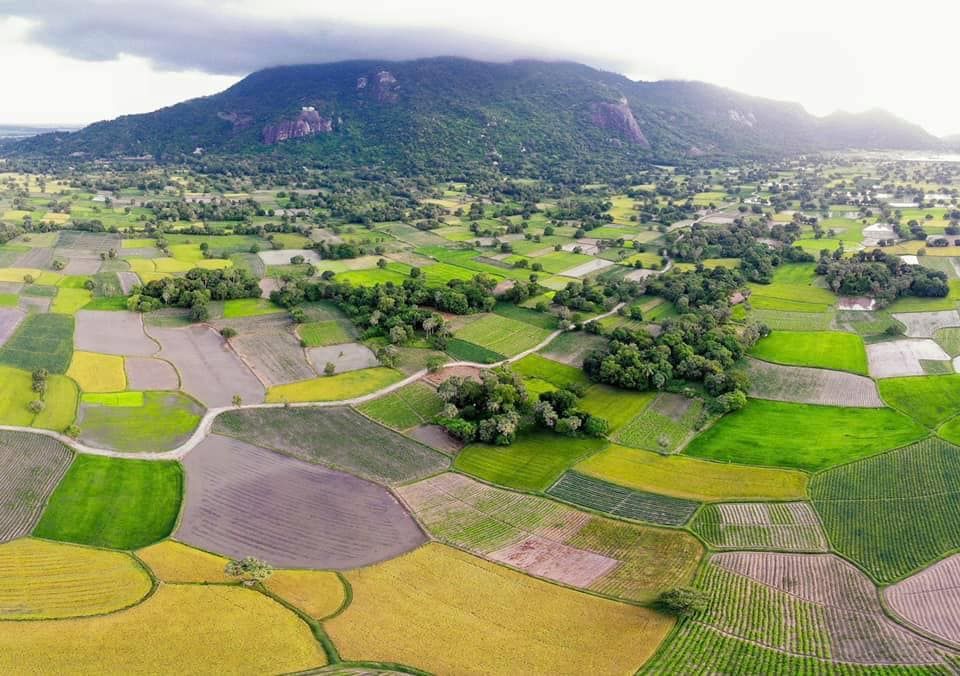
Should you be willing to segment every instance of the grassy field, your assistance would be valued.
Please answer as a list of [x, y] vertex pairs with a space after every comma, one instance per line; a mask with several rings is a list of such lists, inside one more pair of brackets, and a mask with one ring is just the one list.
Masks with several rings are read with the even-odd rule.
[[39, 397], [32, 389], [32, 375], [25, 371], [0, 365], [0, 424], [20, 426], [32, 426], [60, 431], [73, 422], [76, 412], [78, 394], [76, 386], [72, 380], [63, 376], [53, 375], [48, 378], [43, 410], [35, 416], [28, 408], [30, 403]]
[[582, 370], [577, 368], [548, 359], [536, 354], [531, 354], [511, 364], [513, 370], [525, 377], [541, 379], [559, 388], [575, 385], [588, 386], [590, 382]]
[[[148, 451], [166, 451], [177, 447], [189, 437], [200, 422], [204, 409], [194, 400], [179, 392], [160, 392], [148, 391], [141, 394], [138, 405], [106, 405], [91, 403], [91, 398], [84, 398], [79, 423], [82, 439], [110, 449], [135, 452]], [[135, 393], [123, 393], [125, 399], [136, 401]]]
[[245, 298], [225, 301], [223, 305], [223, 317], [227, 319], [260, 316], [284, 312], [284, 309], [263, 298]]
[[570, 438], [547, 432], [533, 432], [520, 435], [511, 446], [495, 446], [483, 444], [471, 444], [464, 448], [457, 457], [454, 465], [456, 469], [493, 483], [522, 490], [545, 490], [568, 468], [579, 460], [606, 446], [605, 440], [588, 438]]
[[810, 482], [810, 494], [832, 544], [840, 552], [863, 567], [879, 582], [890, 582], [921, 568], [960, 547], [960, 511], [957, 506], [960, 495], [960, 448], [940, 439], [932, 438], [915, 445], [869, 458], [816, 475]]
[[[294, 614], [256, 591], [238, 587], [185, 585], [162, 585], [147, 601], [126, 611], [97, 617], [49, 622], [8, 622], [0, 636], [0, 671], [7, 673], [160, 673], [176, 671], [182, 673], [259, 673], [296, 672], [324, 665], [327, 659], [309, 627]], [[122, 646], [122, 650], [104, 650], [104, 646]]]
[[73, 354], [70, 366], [66, 375], [76, 381], [82, 391], [94, 393], [116, 392], [124, 390], [127, 385], [123, 357], [89, 352], [78, 351]]
[[83, 288], [71, 288], [61, 286], [53, 300], [50, 308], [51, 312], [72, 315], [89, 303], [92, 299], [92, 292]]
[[693, 500], [766, 499], [801, 499], [806, 495], [807, 475], [798, 471], [755, 467], [705, 461], [683, 456], [665, 456], [653, 452], [613, 445], [575, 466], [575, 471], [634, 489]]
[[817, 313], [825, 311], [836, 302], [836, 296], [828, 290], [815, 285], [815, 263], [789, 263], [779, 266], [775, 271], [772, 283], [767, 285], [751, 283], [749, 287], [751, 291], [750, 302], [753, 308], [764, 310]]
[[506, 355], [482, 347], [473, 343], [463, 340], [453, 338], [448, 341], [446, 351], [454, 360], [488, 364], [499, 362], [505, 359]]
[[672, 452], [678, 449], [691, 435], [703, 409], [703, 402], [698, 399], [688, 399], [674, 394], [660, 393], [652, 404], [622, 427], [614, 437], [617, 442], [623, 445], [662, 452]]
[[890, 378], [878, 380], [879, 392], [886, 403], [912, 417], [927, 427], [934, 428], [957, 414], [960, 409], [960, 374], [949, 375]]
[[514, 673], [519, 667], [527, 673], [632, 673], [651, 656], [674, 622], [651, 610], [600, 599], [556, 586], [440, 545], [430, 544], [392, 561], [345, 574], [353, 588], [353, 601], [345, 612], [324, 624], [344, 658], [411, 664], [435, 673]]
[[363, 404], [358, 408], [362, 413], [394, 429], [403, 430], [431, 421], [442, 409], [443, 404], [433, 388], [422, 383], [415, 382], [385, 396]]
[[782, 364], [840, 370], [868, 376], [866, 351], [861, 336], [849, 333], [818, 331], [814, 332], [786, 331], [774, 331], [771, 335], [758, 342], [750, 352], [752, 356], [768, 361]]
[[54, 492], [34, 534], [43, 538], [116, 549], [135, 549], [162, 539], [171, 532], [178, 516], [183, 484], [182, 468], [175, 462], [121, 460], [97, 456], [80, 455], [74, 461], [61, 483]]
[[320, 401], [336, 401], [350, 399], [377, 391], [403, 379], [403, 374], [393, 369], [377, 367], [328, 376], [271, 387], [267, 392], [266, 401], [270, 403]]
[[298, 329], [298, 334], [306, 347], [319, 347], [346, 343], [353, 341], [353, 336], [341, 322], [336, 320], [328, 320], [304, 323]]
[[74, 320], [72, 316], [60, 314], [31, 314], [25, 318], [16, 331], [0, 349], [0, 363], [29, 371], [39, 368], [45, 368], [51, 373], [64, 374], [70, 365], [73, 349]]
[[814, 471], [904, 445], [924, 437], [928, 432], [911, 419], [890, 409], [846, 408], [789, 403], [751, 399], [743, 409], [726, 415], [711, 427], [693, 439], [684, 452], [691, 456], [718, 461], [791, 468]]
[[583, 398], [578, 402], [578, 407], [589, 413], [608, 420], [611, 435], [644, 411], [656, 397], [656, 392], [639, 392], [620, 389], [601, 384], [597, 384], [590, 387]]
[[512, 356], [535, 346], [546, 338], [550, 334], [550, 330], [514, 319], [491, 313], [471, 322], [461, 329], [455, 332], [455, 337], [459, 339], [508, 356]]
[[0, 568], [4, 573], [0, 578], [0, 616], [5, 620], [34, 620], [89, 616], [113, 612], [137, 603], [151, 591], [152, 582], [149, 576], [133, 558], [126, 554], [25, 538], [0, 545]]

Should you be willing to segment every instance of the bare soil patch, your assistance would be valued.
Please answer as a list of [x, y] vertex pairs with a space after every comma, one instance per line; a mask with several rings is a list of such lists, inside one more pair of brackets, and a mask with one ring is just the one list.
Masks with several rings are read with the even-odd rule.
[[614, 262], [602, 259], [596, 259], [582, 264], [563, 272], [563, 276], [575, 278], [581, 278], [586, 276], [591, 273], [613, 266]]
[[144, 331], [141, 314], [123, 311], [93, 311], [81, 310], [76, 313], [75, 347], [79, 350], [125, 356], [151, 356], [158, 351], [157, 343], [150, 339]]
[[29, 251], [19, 254], [15, 260], [12, 267], [23, 268], [49, 269], [54, 259], [54, 253], [52, 249], [48, 248], [31, 248]]
[[17, 308], [0, 308], [0, 347], [9, 339], [26, 315], [23, 311]]
[[905, 339], [871, 344], [866, 346], [870, 373], [874, 378], [920, 375], [925, 373], [920, 360], [950, 361], [950, 357], [937, 343], [930, 339]]
[[102, 260], [97, 256], [78, 256], [74, 255], [69, 258], [67, 264], [63, 270], [63, 274], [70, 275], [92, 275], [98, 273], [102, 264]]
[[265, 278], [260, 280], [259, 285], [261, 292], [261, 298], [269, 298], [272, 292], [279, 289], [281, 285], [279, 280], [275, 278]]
[[239, 333], [229, 342], [266, 387], [316, 378], [317, 373], [307, 360], [304, 349], [300, 345], [299, 339], [293, 334], [294, 322], [285, 314], [279, 314], [233, 320], [225, 320], [214, 323], [215, 328], [230, 326]]
[[305, 262], [312, 263], [317, 263], [322, 260], [320, 256], [316, 251], [304, 249], [284, 249], [280, 250], [261, 251], [258, 254], [264, 264], [271, 266], [290, 264], [291, 257], [302, 256]]
[[556, 541], [537, 536], [532, 536], [492, 552], [488, 555], [490, 559], [517, 568], [533, 575], [584, 588], [588, 587], [619, 565], [620, 561], [592, 552], [574, 548]]
[[142, 282], [141, 281], [136, 273], [127, 271], [121, 271], [116, 273], [120, 284], [124, 294], [129, 295], [134, 287]]
[[858, 311], [871, 311], [875, 309], [876, 303], [875, 299], [863, 296], [858, 297], [841, 297], [838, 299], [837, 310]]
[[197, 398], [209, 407], [229, 406], [234, 395], [240, 395], [244, 403], [260, 403], [264, 401], [265, 391], [263, 385], [217, 332], [210, 327], [194, 325], [182, 328], [168, 328], [150, 327], [150, 333], [162, 346], [159, 356], [174, 364], [181, 376], [183, 390]]
[[340, 373], [369, 368], [379, 366], [379, 362], [373, 352], [367, 347], [359, 343], [347, 343], [322, 347], [315, 347], [307, 349], [307, 355], [311, 363], [318, 373], [323, 373], [325, 366], [328, 362], [333, 363], [336, 367], [336, 373]]
[[905, 325], [905, 333], [908, 337], [923, 338], [932, 338], [938, 329], [952, 327], [960, 327], [960, 313], [954, 310], [947, 311], [902, 313], [896, 313], [892, 316]]
[[471, 366], [455, 366], [444, 368], [436, 372], [425, 375], [423, 380], [435, 386], [439, 385], [452, 377], [470, 378], [480, 383], [480, 374], [483, 369]]
[[882, 408], [884, 404], [879, 396], [875, 382], [870, 378], [833, 370], [786, 366], [749, 358], [747, 362], [750, 381], [750, 396], [779, 401], [840, 406]]
[[960, 647], [960, 554], [955, 554], [892, 586], [885, 591], [886, 600], [892, 609], [910, 624], [926, 632]]
[[43, 313], [48, 312], [52, 303], [52, 298], [35, 296], [22, 296], [19, 300], [19, 308], [25, 312], [38, 312]]
[[127, 357], [124, 361], [124, 365], [128, 383], [128, 390], [179, 390], [179, 378], [177, 372], [171, 364], [161, 359], [138, 357]]
[[393, 558], [422, 544], [427, 539], [411, 516], [388, 490], [371, 482], [346, 474], [284, 456], [234, 439], [211, 434], [183, 461], [188, 478], [183, 516], [175, 538], [204, 549], [235, 557], [254, 555], [278, 567], [334, 569], [353, 569]]
[[451, 435], [443, 427], [436, 425], [425, 424], [413, 428], [407, 432], [409, 436], [435, 449], [450, 455], [454, 455], [460, 451], [464, 445], [462, 441]]
[[45, 436], [20, 432], [0, 431], [0, 543], [29, 534], [38, 522], [47, 500], [67, 470], [73, 458], [73, 454], [66, 446], [55, 440]]

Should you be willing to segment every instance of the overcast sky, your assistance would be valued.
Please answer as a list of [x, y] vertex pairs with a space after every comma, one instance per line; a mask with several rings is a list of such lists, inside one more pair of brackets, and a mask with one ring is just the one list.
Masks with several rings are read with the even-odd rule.
[[532, 57], [575, 60], [644, 80], [696, 78], [751, 94], [800, 102], [815, 115], [880, 107], [920, 124], [935, 134], [960, 133], [960, 96], [954, 79], [960, 56], [951, 34], [960, 19], [960, 3], [936, 2], [882, 3], [853, 0], [806, 0], [800, 3], [672, 0], [660, 3], [601, 0], [561, 3], [554, 1], [352, 0], [334, 3], [321, 0], [152, 0], [0, 0], [0, 123], [86, 123], [127, 113], [143, 112], [224, 89], [249, 72], [265, 66], [359, 58], [410, 58], [451, 54], [490, 60]]

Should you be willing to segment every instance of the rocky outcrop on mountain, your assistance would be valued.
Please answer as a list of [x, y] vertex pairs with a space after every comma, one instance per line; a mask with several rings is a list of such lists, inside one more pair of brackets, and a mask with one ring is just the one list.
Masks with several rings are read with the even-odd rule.
[[289, 139], [300, 138], [333, 131], [333, 119], [322, 116], [312, 107], [304, 107], [295, 120], [284, 120], [265, 126], [262, 132], [262, 141], [269, 146]]
[[592, 121], [594, 125], [609, 131], [615, 132], [632, 143], [647, 149], [651, 147], [636, 120], [626, 99], [622, 97], [618, 103], [605, 102], [595, 103], [592, 109]]
[[217, 117], [225, 121], [230, 122], [233, 126], [233, 131], [241, 131], [250, 127], [253, 121], [253, 117], [251, 115], [232, 111], [229, 112], [217, 111]]
[[396, 78], [390, 71], [382, 70], [371, 76], [363, 76], [357, 79], [356, 89], [360, 92], [366, 93], [370, 93], [375, 100], [379, 103], [396, 103], [399, 97], [399, 91], [400, 87]]

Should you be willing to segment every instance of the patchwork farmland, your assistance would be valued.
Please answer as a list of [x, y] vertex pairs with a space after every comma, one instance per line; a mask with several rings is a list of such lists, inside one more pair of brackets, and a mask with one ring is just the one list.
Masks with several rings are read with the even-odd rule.
[[[836, 202], [853, 184], [911, 186], [910, 171], [954, 182], [949, 171], [849, 156], [843, 161], [693, 172], [681, 166], [653, 168], [629, 180], [559, 188], [545, 179], [506, 183], [357, 181], [309, 167], [282, 180], [150, 168], [97, 170], [96, 192], [72, 177], [0, 171], [0, 670], [7, 672], [581, 674], [954, 673], [960, 664], [960, 522], [960, 271], [960, 250], [900, 236], [894, 210]], [[842, 286], [864, 265], [898, 275], [892, 295]], [[946, 275], [943, 297], [914, 295], [905, 276], [918, 267]], [[906, 208], [934, 238], [951, 225], [950, 205]], [[810, 208], [796, 197], [801, 186], [829, 209]], [[872, 261], [877, 232], [893, 241]]]

